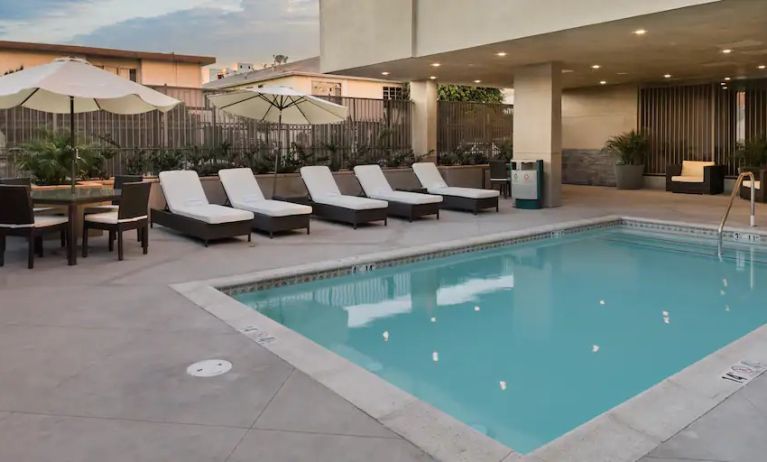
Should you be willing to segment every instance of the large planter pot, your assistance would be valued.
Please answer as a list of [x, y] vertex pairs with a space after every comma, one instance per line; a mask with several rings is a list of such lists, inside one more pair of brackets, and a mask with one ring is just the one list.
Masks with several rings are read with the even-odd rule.
[[644, 180], [643, 176], [644, 170], [644, 165], [615, 165], [616, 181], [616, 185], [617, 189], [626, 190], [632, 190], [641, 189], [644, 184]]

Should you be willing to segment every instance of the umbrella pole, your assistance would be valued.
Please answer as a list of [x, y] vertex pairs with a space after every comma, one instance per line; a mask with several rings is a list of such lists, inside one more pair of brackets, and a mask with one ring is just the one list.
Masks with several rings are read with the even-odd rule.
[[275, 157], [275, 162], [273, 178], [272, 191], [272, 200], [276, 193], [276, 188], [278, 173], [278, 167], [281, 154], [282, 150], [282, 109], [280, 109], [278, 119], [278, 149], [277, 153]]
[[72, 152], [71, 171], [71, 187], [73, 194], [75, 189], [76, 183], [76, 171], [77, 153], [75, 141], [74, 111], [74, 97], [70, 95], [70, 140]]

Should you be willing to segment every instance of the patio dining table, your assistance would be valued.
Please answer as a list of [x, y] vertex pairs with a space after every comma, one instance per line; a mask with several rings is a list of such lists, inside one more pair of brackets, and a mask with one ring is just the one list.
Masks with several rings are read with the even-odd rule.
[[68, 218], [67, 257], [69, 265], [77, 265], [77, 222], [80, 215], [80, 209], [88, 205], [106, 202], [118, 201], [120, 197], [120, 190], [108, 187], [85, 187], [73, 189], [39, 189], [31, 191], [31, 197], [34, 205], [49, 205], [66, 206], [68, 210]]

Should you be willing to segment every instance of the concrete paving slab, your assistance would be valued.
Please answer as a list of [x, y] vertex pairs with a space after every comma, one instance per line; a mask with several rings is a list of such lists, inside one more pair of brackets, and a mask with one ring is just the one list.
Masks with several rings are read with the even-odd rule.
[[[356, 436], [367, 436], [387, 438], [398, 438], [395, 434], [383, 427], [375, 420], [320, 384], [299, 371], [294, 371], [290, 377], [260, 416], [255, 425], [256, 429], [283, 430]], [[304, 402], [295, 400], [294, 396], [301, 396], [313, 404], [309, 413]]]
[[422, 462], [433, 461], [430, 457], [406, 441], [401, 439], [332, 435], [275, 431], [251, 430], [245, 437], [228, 460], [228, 462], [291, 462], [300, 461], [327, 462]]
[[[189, 423], [249, 428], [292, 371], [292, 367], [236, 333], [204, 336], [187, 333], [159, 334], [138, 332], [123, 348], [62, 384], [52, 394], [56, 404], [51, 404], [53, 412], [68, 415], [80, 415], [154, 421]], [[224, 359], [233, 363], [233, 370], [219, 377], [202, 378], [187, 376], [186, 369], [191, 363], [206, 359]]]
[[649, 453], [648, 456], [700, 460], [712, 460], [732, 462], [753, 462], [765, 459], [767, 452], [767, 439], [764, 438], [767, 427], [767, 415], [755, 407], [742, 395], [735, 394], [684, 430]]
[[168, 461], [201, 462], [224, 462], [235, 444], [241, 439], [246, 430], [230, 428], [190, 425], [164, 424], [107, 419], [100, 419], [22, 414], [15, 414], [11, 417], [0, 421], [0, 460], [7, 461], [41, 462], [60, 461], [95, 462], [145, 462]]

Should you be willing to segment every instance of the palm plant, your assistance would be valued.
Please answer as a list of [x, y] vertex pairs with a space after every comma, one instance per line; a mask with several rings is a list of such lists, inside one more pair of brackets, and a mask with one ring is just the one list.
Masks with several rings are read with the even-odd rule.
[[[37, 184], [46, 185], [66, 184], [71, 175], [71, 163], [74, 152], [70, 144], [70, 136], [69, 132], [43, 129], [35, 139], [21, 146], [21, 153], [16, 160], [17, 165], [20, 170], [28, 172], [34, 179]], [[102, 151], [91, 145], [78, 145], [77, 175], [82, 178], [92, 178], [102, 175], [104, 170], [104, 161], [108, 155], [107, 151]]]
[[766, 164], [767, 164], [767, 134], [759, 137], [748, 140], [744, 143], [739, 144], [738, 148], [735, 154], [735, 158], [738, 160], [742, 170], [758, 169]]
[[619, 165], [643, 165], [650, 149], [649, 137], [644, 133], [634, 130], [633, 130], [614, 136], [607, 140], [604, 149], [617, 157], [616, 163]]

